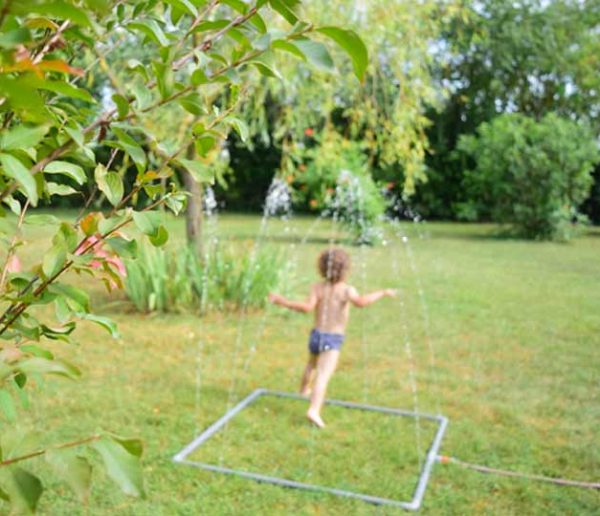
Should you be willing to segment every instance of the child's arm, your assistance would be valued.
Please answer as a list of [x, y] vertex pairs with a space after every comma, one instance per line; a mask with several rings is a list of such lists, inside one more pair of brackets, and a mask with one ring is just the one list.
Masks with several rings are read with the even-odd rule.
[[386, 289], [377, 291], [367, 294], [363, 295], [359, 295], [357, 291], [354, 287], [349, 287], [348, 294], [348, 298], [351, 303], [358, 308], [362, 308], [370, 305], [385, 297], [396, 297], [396, 291], [392, 289]]
[[290, 300], [278, 294], [270, 293], [268, 297], [269, 301], [277, 305], [296, 311], [303, 313], [313, 312], [317, 304], [317, 295], [315, 286], [313, 286], [309, 295], [305, 301], [296, 301]]

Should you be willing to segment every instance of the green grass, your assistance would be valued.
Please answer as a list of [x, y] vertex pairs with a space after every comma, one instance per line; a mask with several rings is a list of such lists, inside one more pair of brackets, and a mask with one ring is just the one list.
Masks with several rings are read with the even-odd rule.
[[[600, 233], [594, 229], [570, 244], [537, 243], [489, 238], [490, 226], [427, 223], [401, 226], [409, 237], [409, 248], [394, 237], [386, 247], [350, 249], [354, 262], [351, 281], [361, 290], [383, 287], [399, 287], [402, 296], [353, 313], [338, 372], [334, 375], [328, 394], [333, 398], [411, 409], [415, 408], [410, 373], [415, 375], [418, 409], [427, 412], [439, 411], [451, 419], [441, 452], [471, 462], [530, 473], [593, 481], [600, 480], [600, 396], [598, 367], [600, 363]], [[329, 495], [301, 492], [210, 473], [172, 463], [170, 459], [186, 443], [256, 387], [296, 391], [305, 359], [306, 339], [311, 322], [308, 317], [271, 307], [246, 315], [215, 312], [201, 319], [189, 315], [147, 316], [134, 313], [121, 292], [108, 296], [99, 285], [91, 287], [97, 311], [115, 318], [123, 338], [114, 341], [96, 327], [84, 322], [76, 333], [80, 346], [52, 345], [58, 354], [82, 366], [84, 378], [77, 382], [50, 380], [32, 396], [34, 403], [22, 422], [22, 429], [38, 428], [50, 444], [86, 435], [103, 428], [145, 440], [144, 467], [148, 493], [146, 500], [130, 499], [117, 491], [98, 468], [89, 507], [80, 507], [64, 485], [51, 483], [39, 506], [42, 514], [210, 515], [231, 514], [388, 514], [393, 511]], [[224, 465], [390, 497], [407, 497], [415, 480], [418, 460], [414, 421], [327, 407], [324, 417], [329, 427], [320, 432], [305, 425], [302, 402], [265, 398], [231, 422], [227, 432], [197, 451], [193, 458], [222, 461]], [[435, 465], [424, 503], [423, 514], [595, 514], [600, 506], [599, 492], [484, 475], [452, 465]], [[290, 223], [270, 222], [263, 238], [280, 246], [288, 258], [288, 294], [301, 296], [316, 277], [314, 259], [330, 238], [339, 239], [328, 221], [315, 226], [304, 245], [297, 244], [314, 221], [301, 218]], [[250, 217], [221, 216], [218, 234], [244, 246], [257, 237], [260, 220]], [[30, 230], [26, 252], [33, 257], [45, 248], [49, 236], [38, 226]], [[183, 222], [171, 220], [170, 247], [183, 242]], [[431, 427], [422, 422], [420, 438], [423, 449], [431, 438]], [[414, 364], [412, 368], [406, 352], [408, 341]], [[408, 256], [414, 255], [414, 271]]]

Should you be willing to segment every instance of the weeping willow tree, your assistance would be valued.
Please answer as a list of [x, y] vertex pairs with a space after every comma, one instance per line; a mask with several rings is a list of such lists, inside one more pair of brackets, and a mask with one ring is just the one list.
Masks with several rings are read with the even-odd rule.
[[[254, 93], [244, 107], [244, 115], [252, 132], [268, 144], [278, 146], [282, 152], [281, 172], [288, 180], [302, 173], [297, 157], [304, 152], [307, 135], [318, 142], [331, 141], [333, 131], [346, 140], [359, 141], [371, 167], [377, 168], [382, 178], [395, 183], [403, 195], [413, 194], [417, 182], [426, 180], [424, 160], [428, 147], [425, 131], [430, 122], [424, 114], [427, 109], [441, 107], [445, 96], [444, 89], [433, 79], [432, 68], [444, 58], [442, 31], [447, 24], [466, 15], [459, 1], [426, 0], [419, 2], [396, 0], [357, 0], [351, 3], [345, 0], [332, 0], [324, 10], [322, 2], [312, 1], [304, 5], [305, 14], [322, 25], [340, 23], [355, 30], [366, 43], [370, 57], [364, 80], [359, 83], [352, 71], [353, 62], [341, 62], [324, 47], [313, 42], [295, 42], [295, 46], [286, 46], [287, 56], [280, 55], [272, 62], [271, 75], [286, 79], [275, 80], [263, 77], [253, 85]], [[339, 153], [337, 145], [320, 145], [320, 152]]]
[[[361, 43], [350, 38], [341, 40], [335, 30], [325, 35], [334, 40], [338, 38], [339, 47], [327, 46], [323, 42], [300, 37], [291, 42], [281, 42], [281, 36], [296, 16], [292, 11], [289, 20], [275, 13], [263, 14], [269, 30], [254, 46], [272, 44], [253, 65], [259, 73], [240, 83], [239, 127], [247, 127], [240, 136], [243, 146], [258, 141], [281, 152], [280, 174], [290, 183], [305, 180], [305, 161], [314, 161], [309, 150], [320, 153], [320, 163], [341, 163], [336, 158], [341, 146], [352, 150], [346, 162], [366, 163], [361, 170], [371, 179], [373, 170], [399, 193], [407, 196], [412, 194], [418, 181], [426, 181], [424, 161], [428, 143], [425, 133], [429, 121], [424, 114], [427, 108], [440, 107], [444, 100], [444, 90], [433, 78], [432, 69], [442, 54], [441, 32], [444, 26], [464, 15], [459, 0], [413, 2], [394, 0], [334, 0], [326, 4], [313, 0], [305, 3], [288, 2], [303, 19], [310, 19], [314, 26], [324, 28], [342, 25], [358, 34], [367, 45], [368, 60]], [[165, 106], [148, 114], [143, 121], [149, 141], [159, 141], [168, 152], [168, 146], [178, 148], [187, 128], [193, 128], [204, 106], [228, 104], [227, 93], [217, 86], [204, 90], [202, 97], [185, 104]], [[193, 194], [188, 205], [188, 239], [198, 247], [201, 241], [201, 185], [189, 179], [187, 170], [179, 170], [180, 180]], [[196, 163], [219, 181], [227, 169], [227, 143], [222, 140], [202, 156], [194, 155]], [[136, 56], [141, 50], [124, 42], [121, 52], [129, 53], [130, 71], [125, 70], [119, 81], [127, 82], [126, 74], [137, 69]], [[209, 23], [217, 27], [230, 6], [224, 5], [212, 12]], [[245, 33], [230, 31], [227, 43], [232, 46], [243, 44]], [[318, 199], [304, 197], [302, 202], [315, 209], [322, 209], [324, 194]], [[362, 58], [348, 59], [336, 52], [359, 55], [364, 51]], [[331, 182], [322, 182], [323, 193], [331, 190]], [[318, 166], [313, 169], [322, 178], [322, 170]], [[355, 160], [357, 151], [364, 159]], [[237, 77], [227, 77], [235, 84]], [[378, 193], [373, 185], [368, 191]]]

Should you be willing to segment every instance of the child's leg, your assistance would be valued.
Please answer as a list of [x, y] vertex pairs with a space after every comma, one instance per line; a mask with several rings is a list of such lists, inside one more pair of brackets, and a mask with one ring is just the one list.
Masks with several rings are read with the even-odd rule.
[[309, 359], [307, 363], [302, 377], [301, 384], [300, 393], [304, 396], [308, 396], [311, 391], [310, 386], [313, 372], [315, 371], [317, 360], [318, 355], [310, 353], [309, 355]]
[[331, 350], [320, 353], [317, 362], [317, 372], [311, 397], [309, 409], [306, 416], [319, 427], [323, 427], [324, 424], [320, 416], [320, 412], [325, 399], [326, 391], [328, 383], [336, 367], [339, 355], [339, 350]]

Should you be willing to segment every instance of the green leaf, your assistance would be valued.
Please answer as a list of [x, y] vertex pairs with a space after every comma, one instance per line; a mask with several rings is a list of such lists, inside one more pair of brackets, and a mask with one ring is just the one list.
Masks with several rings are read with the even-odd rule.
[[[14, 377], [13, 379], [15, 383], [19, 389], [23, 389], [24, 388], [27, 381], [27, 376], [21, 372], [18, 372]], [[22, 346], [20, 348], [22, 351]]]
[[141, 464], [138, 457], [132, 454], [120, 443], [112, 439], [105, 437], [100, 440], [93, 443], [91, 446], [99, 452], [104, 462], [107, 473], [112, 480], [127, 494], [134, 496], [144, 496], [144, 489]]
[[[73, 312], [69, 307], [65, 298], [59, 297], [54, 299], [55, 307], [55, 314], [58, 321], [62, 323], [66, 322], [70, 319]], [[45, 357], [48, 358], [53, 358], [51, 357]], [[40, 356], [39, 354], [35, 356]]]
[[31, 41], [31, 34], [29, 30], [25, 27], [21, 27], [16, 29], [5, 31], [0, 35], [0, 48], [4, 48], [9, 49], [21, 44]]
[[283, 40], [276, 40], [271, 43], [271, 47], [276, 50], [281, 50], [290, 53], [304, 61], [306, 61], [306, 57], [302, 51], [291, 42]]
[[81, 127], [74, 123], [72, 127], [70, 126], [65, 126], [64, 129], [65, 131], [77, 145], [77, 146], [84, 149], [85, 140], [85, 136]]
[[135, 139], [134, 139], [122, 130], [113, 126], [112, 130], [119, 140], [116, 144], [113, 142], [107, 142], [107, 144], [112, 144], [128, 153], [131, 157], [136, 165], [137, 169], [141, 172], [146, 167], [147, 159], [145, 152]]
[[257, 13], [256, 12], [249, 20], [250, 23], [256, 27], [261, 34], [265, 34], [267, 31], [267, 27], [262, 17]]
[[76, 326], [75, 322], [69, 322], [58, 328], [52, 328], [48, 326], [43, 324], [40, 326], [41, 334], [47, 338], [54, 340], [61, 340], [65, 342], [70, 342], [69, 336], [74, 330]]
[[153, 98], [152, 93], [145, 85], [139, 82], [134, 82], [130, 87], [133, 94], [136, 100], [137, 108], [142, 110], [148, 107], [151, 103]]
[[16, 421], [16, 416], [17, 416], [15, 408], [13, 399], [9, 392], [5, 389], [0, 389], [0, 408], [3, 412], [8, 420], [12, 422]]
[[52, 215], [46, 214], [34, 214], [26, 216], [25, 220], [25, 224], [34, 225], [60, 225], [61, 223], [60, 219]]
[[89, 16], [86, 11], [62, 0], [45, 2], [37, 5], [31, 5], [32, 11], [41, 14], [47, 15], [54, 18], [65, 20], [69, 19], [76, 24], [84, 26], [91, 26], [92, 24]]
[[60, 184], [50, 182], [46, 184], [46, 188], [49, 196], [55, 195], [64, 196], [80, 193], [72, 187]]
[[72, 310], [79, 312], [81, 311], [86, 312], [90, 312], [90, 298], [86, 291], [76, 287], [62, 283], [54, 283], [48, 287], [49, 292], [66, 297], [69, 305]]
[[115, 252], [118, 256], [129, 258], [135, 258], [137, 255], [137, 244], [136, 240], [128, 240], [118, 236], [107, 238], [106, 242]]
[[39, 89], [51, 91], [60, 95], [81, 100], [90, 103], [96, 103], [96, 101], [93, 97], [87, 90], [74, 86], [67, 82], [57, 80], [53, 81], [42, 79], [29, 80], [33, 86]]
[[123, 182], [119, 174], [115, 172], [107, 172], [105, 167], [101, 164], [96, 167], [94, 175], [95, 176], [95, 180], [101, 192], [105, 194], [106, 197], [112, 206], [118, 206], [122, 199], [124, 194], [124, 189]]
[[159, 45], [164, 47], [168, 45], [169, 41], [165, 35], [159, 24], [154, 20], [146, 20], [138, 22], [132, 22], [127, 25], [127, 28], [140, 32]]
[[68, 252], [73, 252], [78, 244], [78, 238], [76, 230], [74, 229], [72, 225], [66, 222], [62, 222], [56, 235], [54, 236], [52, 241], [54, 245], [60, 245], [64, 244]]
[[268, 77], [281, 79], [282, 77], [280, 73], [271, 65], [260, 61], [250, 61], [249, 64], [253, 65], [262, 75]]
[[171, 95], [173, 91], [174, 79], [173, 71], [170, 65], [161, 62], [155, 61], [152, 65], [156, 79], [159, 91], [162, 99], [165, 99]]
[[10, 496], [11, 505], [16, 509], [16, 512], [25, 513], [35, 513], [40, 498], [43, 491], [43, 487], [41, 482], [36, 476], [18, 466], [14, 466], [9, 469], [7, 476], [9, 480], [6, 486], [7, 491]]
[[64, 161], [53, 161], [47, 165], [44, 169], [44, 174], [59, 174], [64, 175], [71, 178], [77, 182], [77, 184], [82, 185], [86, 182], [87, 179], [85, 173], [81, 167], [72, 163]]
[[42, 269], [46, 278], [51, 278], [61, 270], [66, 261], [67, 249], [65, 242], [61, 242], [53, 245], [43, 256]]
[[74, 127], [65, 126], [64, 129], [67, 133], [78, 146], [79, 147], [83, 147], [85, 143], [85, 137], [82, 130], [79, 126], [75, 125]]
[[166, 2], [179, 9], [186, 12], [194, 17], [198, 17], [198, 12], [195, 6], [188, 0], [165, 0]]
[[13, 78], [0, 74], [0, 89], [4, 97], [8, 99], [10, 108], [14, 110], [22, 117], [24, 121], [31, 121], [40, 122], [48, 120], [49, 113], [41, 96], [29, 82], [25, 76], [21, 76], [17, 78]]
[[86, 459], [78, 456], [71, 450], [48, 450], [45, 454], [45, 460], [52, 468], [57, 476], [68, 484], [75, 493], [81, 502], [86, 502], [89, 496], [91, 487], [91, 479], [92, 467]]
[[179, 215], [185, 206], [187, 198], [185, 194], [174, 194], [166, 197], [165, 201], [166, 205], [175, 215]]
[[324, 44], [305, 38], [300, 38], [293, 41], [293, 43], [304, 55], [313, 66], [324, 71], [330, 72], [336, 69], [331, 55]]
[[343, 29], [336, 27], [321, 27], [316, 30], [334, 41], [348, 54], [352, 61], [354, 71], [357, 78], [362, 82], [368, 65], [368, 51], [363, 41], [353, 30]]
[[184, 159], [180, 158], [181, 159], [177, 159], [177, 163], [186, 169], [192, 176], [196, 182], [201, 183], [214, 183], [214, 173], [212, 169], [202, 164], [200, 161]]
[[152, 236], [156, 234], [160, 225], [160, 214], [156, 212], [146, 211], [148, 212], [133, 212], [133, 219], [136, 226], [142, 233]]
[[198, 153], [201, 157], [205, 157], [216, 145], [216, 141], [214, 137], [209, 135], [205, 135], [199, 137], [195, 139], [195, 147]]
[[162, 225], [160, 225], [155, 235], [148, 236], [150, 241], [155, 247], [160, 247], [164, 245], [168, 240], [169, 235], [167, 229]]
[[229, 25], [230, 21], [226, 19], [220, 19], [218, 20], [207, 20], [200, 23], [195, 27], [193, 32], [201, 32], [219, 30], [223, 29]]
[[240, 137], [241, 141], [245, 143], [247, 141], [249, 134], [249, 130], [247, 125], [245, 121], [237, 117], [230, 116], [226, 121], [230, 124]]
[[121, 212], [118, 216], [114, 216], [106, 219], [104, 218], [99, 218], [97, 228], [101, 234], [106, 234], [110, 233], [118, 226], [125, 222], [127, 216], [127, 212]]
[[293, 9], [299, 2], [295, 1], [285, 0], [269, 0], [270, 6], [292, 25], [298, 21], [298, 18], [296, 14]]
[[53, 360], [54, 356], [51, 352], [37, 345], [33, 344], [28, 344], [20, 346], [20, 350], [24, 352], [32, 355], [50, 360]]
[[141, 458], [143, 451], [143, 443], [140, 439], [136, 438], [128, 438], [122, 437], [116, 434], [111, 433], [107, 433], [108, 437], [117, 442], [127, 450], [127, 452], [136, 457]]
[[229, 6], [233, 9], [241, 14], [246, 14], [248, 7], [242, 0], [221, 0], [221, 4], [222, 3]]
[[76, 379], [81, 376], [81, 372], [75, 366], [64, 361], [55, 359], [51, 360], [41, 357], [32, 357], [18, 363], [18, 369], [27, 374], [51, 374], [66, 377], [72, 379]]
[[179, 103], [185, 110], [194, 115], [199, 116], [206, 113], [206, 109], [202, 98], [199, 94], [193, 93], [184, 97], [183, 97], [178, 100]]
[[122, 95], [118, 94], [114, 94], [112, 97], [113, 102], [116, 104], [119, 118], [124, 118], [128, 115], [130, 107], [129, 101]]
[[129, 59], [127, 62], [127, 68], [132, 71], [139, 74], [144, 80], [144, 82], [149, 82], [149, 76], [145, 66], [142, 62], [136, 59]]
[[49, 127], [44, 125], [36, 126], [31, 126], [19, 125], [9, 130], [4, 132], [0, 138], [0, 149], [4, 150], [27, 149], [25, 148], [35, 147], [44, 137], [48, 131]]
[[202, 69], [198, 68], [192, 73], [191, 78], [191, 82], [193, 86], [198, 86], [202, 84], [208, 83], [209, 81], [205, 73]]
[[[16, 200], [13, 196], [9, 195], [8, 194], [6, 198], [1, 201], [8, 205], [10, 209], [15, 215], [20, 216], [22, 211], [21, 205], [19, 201]], [[10, 232], [14, 231], [14, 228], [11, 228]]]
[[28, 169], [16, 158], [9, 154], [2, 154], [0, 156], [0, 162], [4, 170], [5, 175], [17, 181], [23, 188], [32, 205], [37, 207], [38, 199], [37, 186], [35, 180]]

